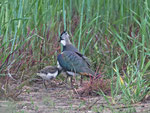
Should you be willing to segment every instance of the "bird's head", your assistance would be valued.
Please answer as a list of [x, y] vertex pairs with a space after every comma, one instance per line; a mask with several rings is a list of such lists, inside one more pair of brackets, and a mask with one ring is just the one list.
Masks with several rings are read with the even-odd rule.
[[66, 45], [71, 43], [69, 37], [69, 33], [68, 35], [67, 31], [63, 31], [60, 36], [60, 38], [59, 42], [64, 46], [66, 46]]

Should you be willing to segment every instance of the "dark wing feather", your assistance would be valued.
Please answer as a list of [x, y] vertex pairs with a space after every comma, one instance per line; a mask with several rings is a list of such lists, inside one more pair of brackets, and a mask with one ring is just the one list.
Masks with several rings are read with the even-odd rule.
[[87, 64], [89, 68], [91, 65], [91, 63], [89, 59], [78, 51], [79, 50], [72, 45], [73, 44], [68, 44], [68, 45], [63, 47], [63, 51], [72, 51], [79, 55], [81, 58], [82, 56], [82, 58]]
[[94, 72], [90, 69], [85, 61], [84, 59], [83, 61], [83, 58], [79, 56], [79, 55], [74, 52], [70, 51], [66, 51], [62, 52], [62, 53], [58, 55], [58, 59], [57, 59], [61, 67], [66, 71], [71, 71], [77, 73], [85, 73], [94, 75]]
[[82, 54], [78, 52], [75, 52], [81, 57], [82, 57], [83, 60], [87, 63], [88, 67], [91, 67], [91, 63], [89, 59], [85, 56]]

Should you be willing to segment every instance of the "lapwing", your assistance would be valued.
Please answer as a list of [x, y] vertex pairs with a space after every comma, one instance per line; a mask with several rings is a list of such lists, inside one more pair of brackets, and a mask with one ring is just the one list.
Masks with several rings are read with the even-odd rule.
[[46, 90], [47, 88], [45, 81], [47, 80], [48, 81], [53, 79], [57, 77], [55, 76], [58, 76], [61, 72], [62, 71], [60, 67], [59, 69], [57, 66], [46, 66], [46, 67], [42, 69], [38, 72], [37, 71], [37, 75], [41, 77], [43, 79], [43, 83], [45, 87]]
[[[79, 55], [82, 59], [82, 60], [86, 61], [85, 62], [88, 66], [90, 69], [91, 64], [88, 58], [79, 52], [77, 48], [71, 43], [69, 33], [68, 35], [67, 31], [65, 31], [61, 33], [60, 38], [60, 42], [63, 46], [63, 51], [70, 51], [74, 52]], [[66, 72], [67, 76], [66, 81], [66, 83], [69, 75], [71, 78], [71, 82], [72, 80], [72, 76], [77, 74], [70, 72]], [[80, 86], [82, 83], [82, 79], [83, 79], [81, 75]]]
[[[82, 76], [88, 76], [93, 77], [95, 74], [95, 72], [90, 69], [86, 61], [85, 60], [84, 61], [82, 57], [75, 52], [71, 51], [64, 51], [60, 54], [59, 54], [57, 58], [58, 61], [58, 65], [59, 69], [60, 67], [66, 72], [69, 74], [69, 73], [73, 73], [77, 74], [76, 73], [81, 75]], [[72, 80], [71, 82], [71, 86], [73, 86], [72, 84]]]
[[63, 46], [63, 51], [71, 51], [75, 52], [80, 56], [84, 59], [82, 60], [85, 60], [89, 67], [90, 65], [91, 67], [91, 64], [88, 58], [79, 52], [77, 48], [71, 43], [69, 33], [68, 35], [67, 31], [63, 31], [60, 36], [60, 40], [59, 41]]

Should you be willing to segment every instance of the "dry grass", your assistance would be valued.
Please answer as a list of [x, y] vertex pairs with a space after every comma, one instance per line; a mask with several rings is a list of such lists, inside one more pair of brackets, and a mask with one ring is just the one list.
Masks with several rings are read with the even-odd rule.
[[110, 82], [111, 83], [109, 79], [106, 79], [106, 80], [102, 78], [100, 79], [98, 79], [90, 81], [86, 81], [84, 82], [82, 87], [78, 89], [77, 88], [77, 93], [81, 96], [91, 96], [89, 95], [94, 96], [98, 95], [98, 92], [104, 91], [103, 92], [104, 94], [109, 95], [111, 90], [110, 86]]

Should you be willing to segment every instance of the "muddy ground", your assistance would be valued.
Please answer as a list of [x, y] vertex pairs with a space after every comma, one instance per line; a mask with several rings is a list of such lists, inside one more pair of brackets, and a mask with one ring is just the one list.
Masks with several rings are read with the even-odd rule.
[[150, 113], [150, 99], [145, 102], [134, 104], [129, 107], [127, 107], [123, 105], [117, 105], [113, 104], [109, 105], [106, 101], [103, 96], [91, 96], [81, 97], [73, 91], [70, 87], [65, 84], [58, 84], [48, 85], [48, 91], [44, 88], [42, 83], [35, 83], [31, 85], [33, 86], [25, 86], [23, 89], [23, 93], [22, 93], [18, 96], [16, 101], [6, 101], [4, 100], [0, 101], [0, 113]]

